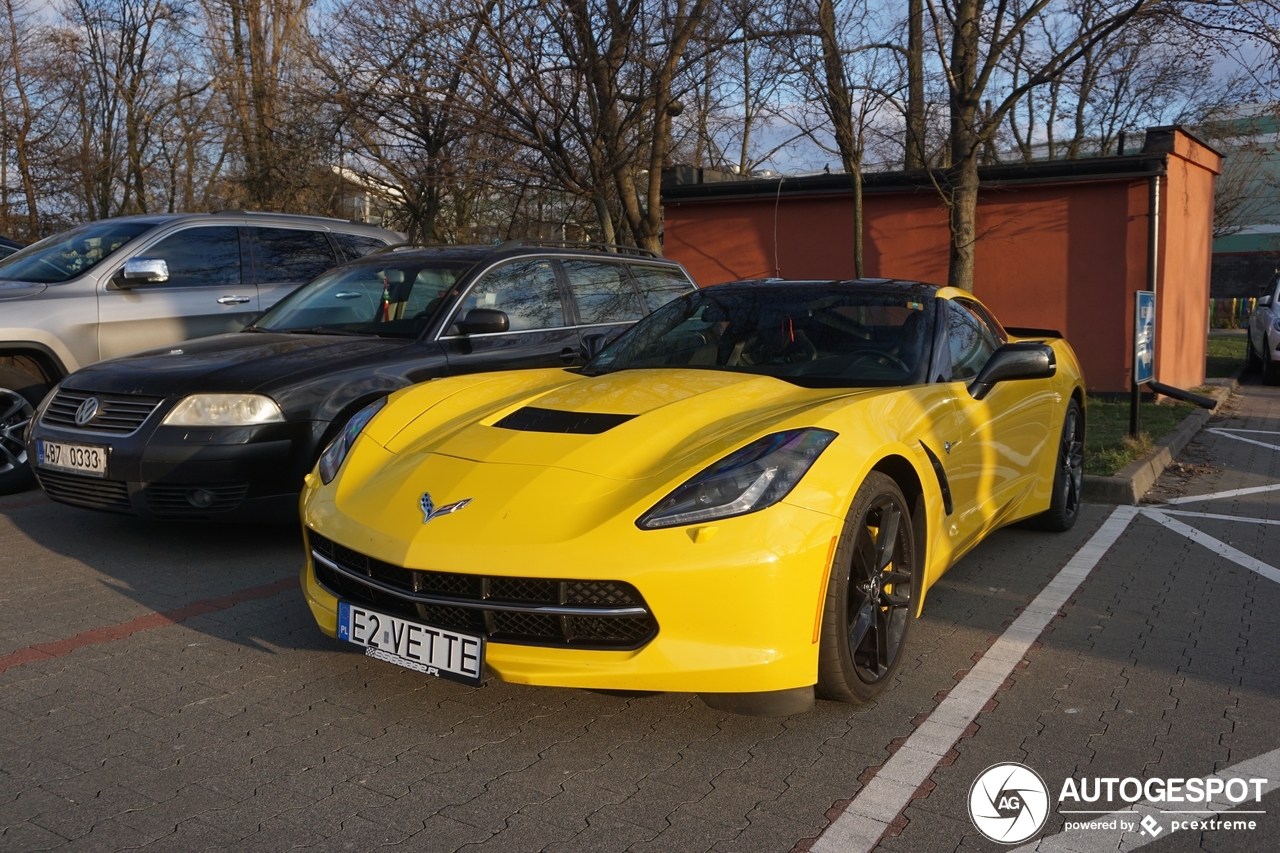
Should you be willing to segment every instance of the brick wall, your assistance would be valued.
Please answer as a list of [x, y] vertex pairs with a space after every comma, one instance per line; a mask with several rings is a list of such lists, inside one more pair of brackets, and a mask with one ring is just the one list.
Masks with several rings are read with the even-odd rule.
[[1275, 252], [1215, 253], [1212, 258], [1210, 291], [1213, 298], [1242, 298], [1259, 296], [1273, 279], [1280, 268], [1280, 250]]

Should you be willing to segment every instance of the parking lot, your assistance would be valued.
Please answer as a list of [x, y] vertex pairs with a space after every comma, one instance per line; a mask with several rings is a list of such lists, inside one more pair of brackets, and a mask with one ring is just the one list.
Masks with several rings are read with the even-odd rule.
[[[970, 788], [986, 767], [1002, 762], [1022, 762], [1045, 779], [1051, 806], [1038, 842], [1041, 850], [1273, 850], [1280, 799], [1273, 791], [1280, 774], [1280, 474], [1280, 390], [1249, 383], [1164, 476], [1143, 508], [1086, 507], [1075, 529], [1062, 536], [1009, 528], [992, 536], [932, 588], [896, 686], [873, 705], [855, 708], [822, 701], [808, 714], [782, 719], [739, 717], [711, 710], [690, 694], [623, 695], [489, 683], [477, 690], [375, 661], [318, 633], [297, 589], [301, 536], [290, 528], [149, 523], [61, 506], [34, 492], [0, 499], [0, 844], [5, 850], [244, 849], [599, 851], [995, 850], [969, 819]], [[1255, 822], [1254, 829], [1178, 829], [1224, 805], [1059, 802], [1065, 780], [1204, 778], [1268, 779], [1230, 813]]]

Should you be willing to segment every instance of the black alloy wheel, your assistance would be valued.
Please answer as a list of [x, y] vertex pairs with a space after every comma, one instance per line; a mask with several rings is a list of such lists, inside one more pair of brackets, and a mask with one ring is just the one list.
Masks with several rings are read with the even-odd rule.
[[1073, 398], [1069, 403], [1064, 419], [1057, 454], [1050, 507], [1043, 513], [1028, 520], [1028, 525], [1036, 529], [1058, 532], [1065, 532], [1074, 525], [1078, 516], [1082, 499], [1084, 468], [1084, 425], [1083, 412], [1078, 402]]
[[872, 471], [856, 495], [833, 561], [822, 622], [817, 691], [821, 697], [852, 703], [868, 702], [888, 687], [903, 658], [903, 649], [914, 614], [918, 573], [912, 519], [903, 494], [895, 482], [884, 474]]
[[0, 388], [0, 494], [9, 494], [25, 490], [33, 484], [34, 478], [29, 464], [24, 434], [34, 414], [34, 406], [29, 398], [18, 391], [7, 388]]
[[1273, 385], [1280, 384], [1280, 370], [1273, 358], [1269, 343], [1264, 336], [1262, 343], [1263, 360], [1262, 358], [1262, 376], [1264, 384]]

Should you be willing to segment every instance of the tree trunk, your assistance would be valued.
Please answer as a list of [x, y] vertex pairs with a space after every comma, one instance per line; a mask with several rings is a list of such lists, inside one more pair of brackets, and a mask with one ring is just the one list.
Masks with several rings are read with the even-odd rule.
[[923, 0], [909, 0], [908, 36], [907, 55], [908, 93], [906, 117], [904, 167], [907, 171], [925, 168], [925, 124], [923, 8]]

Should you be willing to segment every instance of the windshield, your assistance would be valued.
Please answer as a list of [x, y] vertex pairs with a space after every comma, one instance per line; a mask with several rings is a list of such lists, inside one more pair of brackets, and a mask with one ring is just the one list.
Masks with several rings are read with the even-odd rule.
[[142, 221], [112, 221], [108, 220], [84, 225], [44, 239], [0, 260], [0, 279], [40, 283], [61, 283], [77, 277], [105, 259], [131, 240], [155, 227], [158, 223]]
[[669, 303], [640, 322], [587, 364], [583, 371], [587, 376], [638, 368], [698, 368], [768, 375], [810, 387], [898, 386], [924, 381], [931, 352], [935, 300], [930, 292], [874, 289], [844, 285], [767, 285], [755, 287], [707, 288]]
[[323, 275], [296, 291], [269, 311], [250, 328], [258, 331], [366, 334], [388, 337], [417, 338], [435, 316], [457, 294], [456, 285], [472, 265], [471, 261], [436, 261], [414, 263], [387, 257], [382, 264], [339, 268]]

